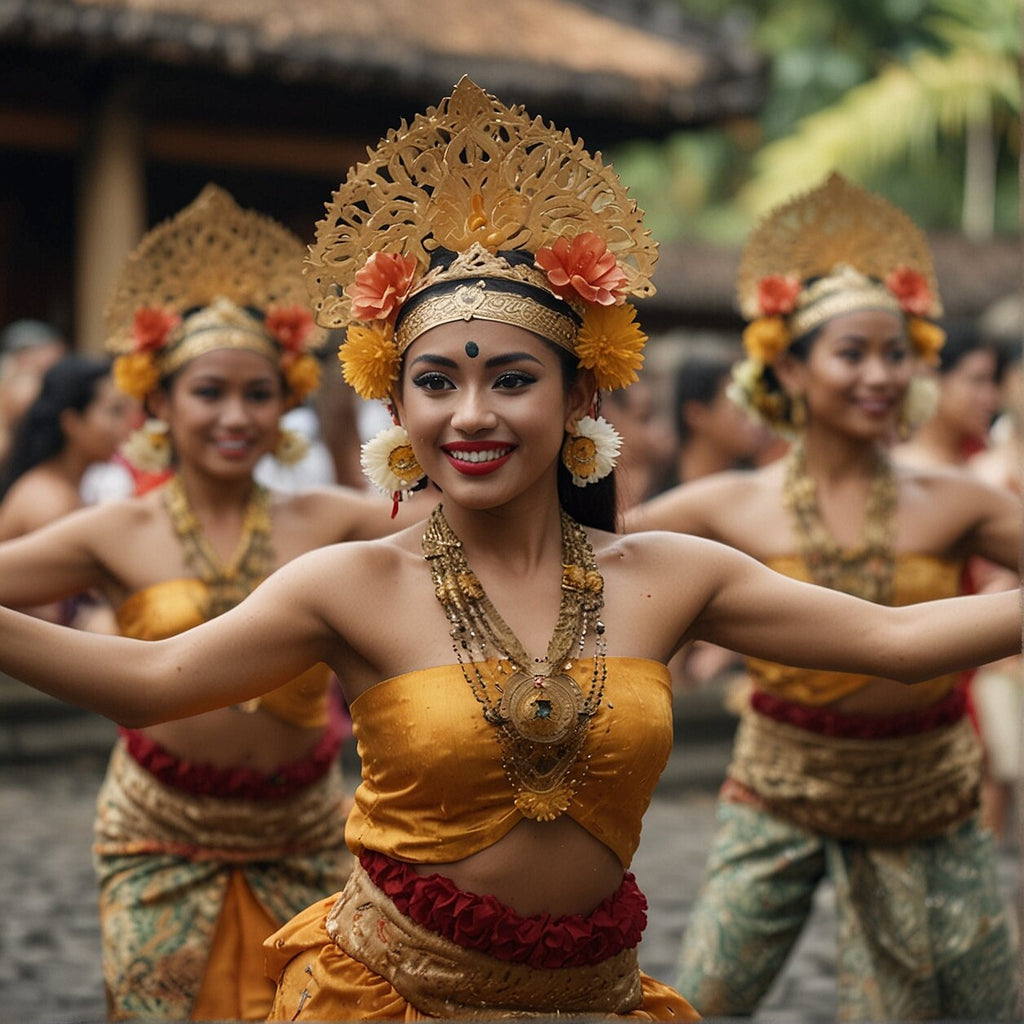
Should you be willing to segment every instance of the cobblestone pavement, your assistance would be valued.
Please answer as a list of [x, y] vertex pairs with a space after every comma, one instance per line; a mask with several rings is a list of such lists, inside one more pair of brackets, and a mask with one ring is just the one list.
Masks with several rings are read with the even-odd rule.
[[[66, 758], [0, 763], [3, 781], [0, 791], [0, 1002], [0, 1020], [14, 1024], [48, 1024], [101, 1021], [104, 1017], [95, 886], [89, 854], [93, 804], [105, 759], [96, 751]], [[714, 780], [723, 767], [728, 745], [722, 742], [699, 746], [677, 741], [677, 751], [649, 811], [634, 869], [650, 901], [649, 926], [640, 950], [642, 967], [655, 976], [671, 981], [677, 948], [699, 881], [714, 821]], [[788, 966], [755, 1019], [782, 1024], [816, 1024], [835, 1020], [834, 979], [834, 910], [829, 887], [820, 889], [814, 914]], [[1001, 864], [1008, 894], [1014, 889], [1017, 865], [1008, 853]]]

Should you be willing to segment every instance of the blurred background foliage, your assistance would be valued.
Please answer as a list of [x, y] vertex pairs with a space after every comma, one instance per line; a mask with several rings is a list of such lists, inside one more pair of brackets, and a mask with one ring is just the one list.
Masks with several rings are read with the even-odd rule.
[[771, 61], [770, 86], [757, 119], [681, 133], [661, 143], [637, 142], [606, 154], [628, 183], [655, 236], [663, 241], [696, 238], [725, 245], [740, 244], [760, 216], [783, 199], [819, 184], [832, 168], [898, 203], [925, 229], [959, 231], [976, 241], [1019, 230], [1021, 2], [1017, 0], [678, 0], [691, 16], [739, 20]]

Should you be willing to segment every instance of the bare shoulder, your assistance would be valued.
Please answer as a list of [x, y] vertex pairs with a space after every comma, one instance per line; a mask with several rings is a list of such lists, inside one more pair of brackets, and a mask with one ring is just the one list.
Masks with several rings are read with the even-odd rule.
[[694, 481], [682, 484], [630, 510], [623, 516], [626, 531], [661, 530], [690, 533], [715, 539], [725, 539], [731, 535], [730, 516], [740, 514], [747, 521], [760, 510], [778, 507], [782, 484], [782, 466], [774, 463], [766, 467], [754, 470], [731, 470], [712, 474]]
[[276, 492], [273, 497], [273, 512], [275, 520], [285, 532], [296, 530], [305, 537], [305, 547], [310, 548], [343, 541], [369, 539], [394, 532], [396, 527], [391, 518], [392, 503], [379, 494], [341, 485], [314, 488], [291, 494]]
[[0, 537], [7, 538], [25, 533], [62, 518], [79, 508], [81, 503], [77, 489], [67, 481], [52, 473], [44, 471], [33, 471], [25, 474], [13, 485], [0, 506]]
[[338, 542], [322, 546], [305, 553], [289, 564], [296, 567], [291, 575], [300, 575], [313, 586], [322, 586], [337, 592], [358, 593], [361, 599], [372, 600], [377, 592], [385, 593], [389, 601], [394, 601], [395, 589], [410, 571], [423, 572], [420, 545], [421, 529], [410, 527], [386, 537]]
[[713, 582], [732, 560], [747, 558], [734, 549], [717, 541], [678, 532], [655, 530], [629, 534], [613, 534], [592, 530], [592, 542], [598, 562], [607, 578], [620, 582], [634, 581], [644, 586], [654, 586], [662, 583], [676, 589], [682, 581], [698, 585], [703, 580]]
[[999, 504], [1010, 502], [1018, 504], [1019, 500], [1009, 488], [994, 484], [967, 466], [912, 466], [896, 462], [895, 470], [901, 491], [912, 500], [940, 503], [944, 508], [953, 505], [976, 508], [993, 502]]

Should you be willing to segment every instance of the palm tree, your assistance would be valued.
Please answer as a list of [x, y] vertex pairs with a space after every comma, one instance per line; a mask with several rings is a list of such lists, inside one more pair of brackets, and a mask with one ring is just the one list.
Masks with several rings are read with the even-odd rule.
[[754, 218], [796, 193], [816, 185], [836, 167], [853, 179], [890, 168], [908, 157], [933, 158], [940, 140], [961, 140], [964, 153], [961, 228], [969, 238], [990, 238], [994, 232], [998, 145], [1004, 136], [1016, 148], [1020, 111], [1020, 7], [1017, 0], [932, 0], [939, 12], [927, 25], [942, 46], [941, 50], [917, 49], [902, 62], [888, 62], [877, 75], [845, 93], [837, 103], [801, 119], [792, 133], [769, 143], [756, 156], [752, 178], [742, 187], [736, 201]]

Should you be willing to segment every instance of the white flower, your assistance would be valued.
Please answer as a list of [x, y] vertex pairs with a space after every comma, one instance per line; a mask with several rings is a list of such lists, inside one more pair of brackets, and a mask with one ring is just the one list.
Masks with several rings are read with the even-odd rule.
[[563, 462], [571, 473], [573, 484], [581, 487], [604, 478], [614, 469], [621, 447], [621, 437], [603, 417], [594, 418], [587, 415], [578, 421], [574, 434], [567, 439], [563, 452]]
[[298, 431], [288, 428], [280, 428], [278, 439], [273, 451], [273, 457], [281, 464], [285, 466], [293, 466], [299, 463], [308, 455], [311, 446], [307, 437]]
[[363, 444], [361, 451], [361, 465], [364, 473], [375, 487], [391, 497], [397, 493], [407, 494], [422, 480], [424, 473], [415, 457], [407, 431], [402, 426], [393, 426], [382, 431]]
[[153, 473], [161, 472], [170, 465], [172, 454], [168, 423], [161, 420], [151, 418], [146, 420], [143, 426], [132, 432], [121, 448], [121, 453], [127, 461], [142, 471]]

